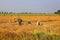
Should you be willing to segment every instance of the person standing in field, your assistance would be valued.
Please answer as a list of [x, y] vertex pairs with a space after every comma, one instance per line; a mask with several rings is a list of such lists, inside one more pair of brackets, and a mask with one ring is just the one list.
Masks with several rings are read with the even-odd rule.
[[18, 19], [19, 26], [20, 25], [22, 25], [22, 19]]

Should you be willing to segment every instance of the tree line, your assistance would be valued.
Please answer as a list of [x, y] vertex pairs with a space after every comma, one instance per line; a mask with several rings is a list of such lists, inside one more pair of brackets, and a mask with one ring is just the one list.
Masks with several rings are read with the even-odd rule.
[[[0, 14], [14, 14], [16, 13], [10, 12], [0, 12]], [[53, 13], [56, 14], [60, 14], [60, 9], [55, 12]], [[31, 13], [24, 12], [26, 13], [22, 13], [25, 14], [33, 14], [30, 12]], [[38, 13], [41, 14], [43, 13]], [[18, 12], [18, 14], [19, 14], [19, 13]], [[21, 13], [20, 12], [20, 14], [21, 14]], [[45, 14], [45, 13], [44, 12], [44, 14]]]

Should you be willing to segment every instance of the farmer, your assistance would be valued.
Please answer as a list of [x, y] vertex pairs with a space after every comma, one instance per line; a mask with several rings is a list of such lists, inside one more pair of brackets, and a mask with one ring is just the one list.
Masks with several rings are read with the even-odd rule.
[[31, 23], [30, 19], [29, 21], [28, 19], [27, 24], [29, 24], [30, 26]]
[[37, 21], [37, 26], [41, 25], [40, 22], [41, 21]]
[[22, 25], [22, 19], [18, 19], [19, 26], [20, 25]]

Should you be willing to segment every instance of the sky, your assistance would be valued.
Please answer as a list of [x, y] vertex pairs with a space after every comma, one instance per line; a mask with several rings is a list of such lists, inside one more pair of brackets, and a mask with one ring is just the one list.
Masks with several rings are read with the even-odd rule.
[[7, 12], [26, 12], [39, 13], [52, 13], [60, 9], [60, 0], [0, 0], [0, 11]]

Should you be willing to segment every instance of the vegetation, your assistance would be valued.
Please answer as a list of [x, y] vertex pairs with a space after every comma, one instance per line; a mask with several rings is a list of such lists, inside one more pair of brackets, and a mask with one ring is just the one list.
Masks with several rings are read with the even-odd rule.
[[[0, 14], [0, 40], [60, 40], [60, 18], [59, 20], [60, 17], [60, 16], [59, 16], [55, 14], [36, 14], [38, 15], [34, 14], [29, 13], [31, 14], [14, 14], [16, 13], [12, 14], [6, 14], [2, 13], [4, 14]], [[21, 18], [23, 21], [23, 25], [19, 26], [17, 21], [16, 23], [15, 20], [16, 22], [18, 18]], [[37, 20], [41, 20], [40, 21], [42, 25], [36, 26], [36, 22]], [[28, 19], [30, 19], [32, 23], [31, 25], [27, 25], [26, 23]], [[52, 15], [52, 16], [51, 17], [51, 15]], [[53, 17], [53, 15], [54, 15], [54, 16]]]
[[28, 14], [24, 13], [11, 13], [13, 14], [9, 13], [7, 14], [5, 13], [1, 14], [0, 15], [1, 16], [60, 16], [59, 14], [47, 14], [41, 13], [43, 14], [39, 13], [26, 13]]
[[[17, 34], [9, 32], [5, 33], [7, 32], [3, 33], [0, 32], [0, 40], [60, 40], [60, 36], [58, 35], [59, 36], [55, 35], [50, 35], [49, 33], [49, 35], [42, 32], [38, 32], [34, 33], [35, 32], [31, 33], [22, 32], [18, 34]], [[3, 36], [2, 37], [2, 35], [3, 35]]]
[[56, 11], [58, 12], [54, 12], [54, 14], [42, 13], [26, 13], [28, 12], [24, 13], [19, 13], [7, 12], [0, 12], [0, 16], [50, 16], [48, 15], [53, 16], [58, 16], [59, 15], [60, 17], [59, 13], [60, 15], [60, 10]]
[[53, 13], [55, 14], [60, 14], [60, 10], [57, 10], [58, 11]]

